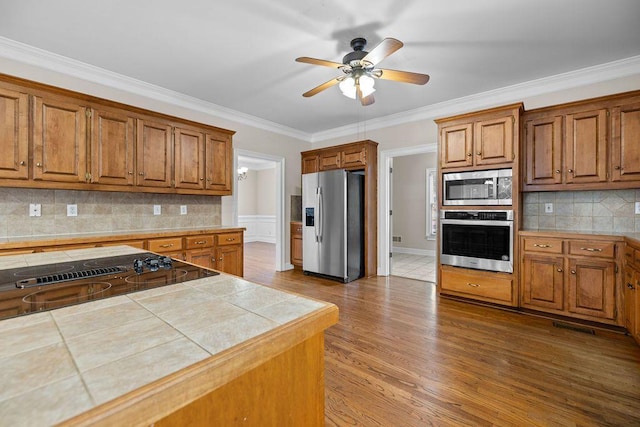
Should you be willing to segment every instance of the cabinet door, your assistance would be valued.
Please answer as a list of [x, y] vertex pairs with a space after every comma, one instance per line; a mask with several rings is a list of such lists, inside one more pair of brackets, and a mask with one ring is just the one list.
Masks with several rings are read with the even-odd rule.
[[532, 185], [544, 185], [562, 183], [562, 177], [562, 120], [562, 116], [553, 116], [551, 117], [545, 117], [527, 121], [525, 125], [525, 138], [526, 172], [525, 183]]
[[186, 129], [176, 128], [174, 134], [174, 141], [175, 173], [174, 180], [176, 188], [183, 188], [200, 190], [205, 188], [205, 142], [204, 135], [200, 132]]
[[202, 249], [200, 250], [191, 250], [186, 252], [186, 261], [203, 267], [205, 268], [214, 269], [215, 265], [214, 260], [215, 254], [212, 249]]
[[313, 173], [318, 172], [319, 155], [308, 155], [302, 157], [302, 174]]
[[136, 166], [137, 173], [136, 180], [136, 185], [142, 186], [167, 188], [171, 186], [172, 149], [171, 144], [171, 126], [165, 123], [159, 122], [152, 122], [148, 120], [138, 119], [137, 140], [136, 149], [137, 153]]
[[232, 144], [230, 135], [221, 132], [219, 133], [208, 133], [206, 136], [206, 146], [205, 150], [206, 156], [206, 178], [205, 189], [219, 191], [223, 195], [230, 195], [232, 190], [232, 182], [233, 178], [232, 167]]
[[483, 165], [507, 163], [511, 163], [514, 158], [514, 134], [513, 129], [514, 119], [511, 115], [503, 118], [479, 121], [474, 124], [474, 131], [473, 136], [474, 140], [475, 160], [475, 165]]
[[243, 248], [239, 245], [229, 245], [227, 246], [217, 247], [215, 250], [216, 257], [215, 266], [216, 270], [242, 277], [243, 275]]
[[87, 140], [86, 129], [86, 119], [87, 111], [84, 107], [69, 101], [53, 98], [35, 97], [33, 147], [34, 164], [33, 175], [34, 180], [65, 182], [85, 182], [87, 178], [86, 159]]
[[569, 258], [569, 273], [568, 312], [575, 313], [596, 318], [615, 319], [615, 262], [601, 261], [590, 259]]
[[440, 131], [440, 162], [442, 168], [458, 167], [473, 166], [472, 146], [473, 142], [472, 135], [473, 124], [463, 124], [454, 126], [442, 127]]
[[134, 173], [135, 119], [124, 114], [93, 109], [91, 116], [91, 179], [93, 183], [130, 186], [134, 184]]
[[330, 150], [332, 151], [322, 152], [319, 156], [319, 170], [321, 171], [337, 169], [341, 168], [341, 151], [337, 150]]
[[564, 301], [563, 297], [564, 291], [564, 258], [560, 256], [554, 257], [525, 254], [523, 263], [522, 282], [523, 287], [522, 300], [521, 302], [524, 307], [552, 309], [562, 311], [564, 307]]
[[566, 158], [566, 183], [586, 183], [603, 182], [607, 180], [607, 109], [601, 109], [592, 111], [566, 115], [566, 132], [565, 136]]
[[2, 154], [0, 157], [0, 178], [21, 179], [28, 179], [28, 94], [0, 88], [0, 151]]
[[640, 103], [618, 107], [612, 109], [612, 181], [640, 181]]
[[354, 147], [349, 147], [342, 151], [342, 158], [341, 163], [343, 168], [363, 168], [366, 164], [367, 161], [366, 156], [366, 146], [356, 146]]
[[630, 333], [630, 335], [635, 337], [637, 332], [636, 328], [637, 326], [636, 316], [638, 315], [638, 311], [636, 294], [638, 294], [637, 286], [637, 282], [639, 275], [637, 271], [628, 267], [625, 270], [624, 290], [625, 312], [625, 321], [624, 325]]

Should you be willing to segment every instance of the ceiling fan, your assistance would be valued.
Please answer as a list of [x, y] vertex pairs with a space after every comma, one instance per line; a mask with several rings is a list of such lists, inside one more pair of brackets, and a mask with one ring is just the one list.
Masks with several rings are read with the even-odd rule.
[[344, 95], [353, 99], [359, 99], [363, 106], [371, 105], [375, 101], [373, 96], [375, 79], [383, 79], [422, 85], [426, 84], [429, 80], [429, 75], [410, 72], [376, 68], [377, 64], [403, 46], [402, 42], [393, 38], [385, 38], [369, 52], [363, 50], [367, 43], [365, 38], [354, 38], [350, 44], [353, 51], [345, 55], [341, 63], [307, 57], [299, 57], [295, 61], [334, 68], [341, 70], [344, 74], [326, 82], [304, 93], [303, 97], [310, 97], [324, 90], [337, 84]]

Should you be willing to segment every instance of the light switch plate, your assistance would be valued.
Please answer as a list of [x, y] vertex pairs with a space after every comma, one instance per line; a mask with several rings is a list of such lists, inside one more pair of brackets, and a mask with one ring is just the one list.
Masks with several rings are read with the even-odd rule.
[[640, 214], [640, 202], [635, 202], [635, 214]]
[[180, 208], [180, 214], [183, 215], [187, 215], [187, 205], [181, 205]]
[[153, 214], [156, 215], [161, 215], [161, 205], [154, 205], [153, 210]]
[[78, 209], [76, 204], [67, 204], [67, 216], [70, 217], [76, 217], [78, 214]]
[[553, 203], [545, 203], [545, 213], [553, 213]]
[[29, 216], [32, 217], [40, 217], [41, 215], [41, 204], [33, 204], [33, 203], [29, 205]]

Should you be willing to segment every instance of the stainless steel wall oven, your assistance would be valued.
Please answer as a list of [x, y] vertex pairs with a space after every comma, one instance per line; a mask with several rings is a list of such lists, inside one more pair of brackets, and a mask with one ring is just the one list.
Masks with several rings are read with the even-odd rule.
[[462, 211], [442, 210], [440, 217], [440, 264], [491, 271], [513, 273], [513, 210], [468, 210]]

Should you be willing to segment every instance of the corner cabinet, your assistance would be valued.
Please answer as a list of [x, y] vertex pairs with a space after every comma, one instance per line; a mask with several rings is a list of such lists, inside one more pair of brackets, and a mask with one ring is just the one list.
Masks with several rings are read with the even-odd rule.
[[624, 321], [622, 312], [623, 302], [621, 284], [621, 250], [624, 246], [624, 240], [608, 236], [572, 235], [556, 233], [547, 233], [521, 232], [522, 261], [520, 305], [524, 308], [552, 313], [564, 316], [622, 326]]
[[0, 147], [4, 155], [0, 160], [0, 186], [76, 190], [141, 192], [207, 195], [231, 195], [233, 179], [232, 162], [232, 136], [235, 132], [188, 121], [133, 107], [8, 76], [1, 76], [0, 81], [0, 110], [4, 112], [0, 118]]
[[509, 167], [517, 157], [519, 120], [522, 107], [522, 103], [494, 109], [436, 120], [438, 125], [440, 145], [440, 169], [461, 168], [471, 169], [475, 168], [500, 167], [504, 166]]
[[[377, 276], [377, 169], [378, 165], [377, 154], [377, 142], [365, 140], [346, 144], [307, 151], [301, 153], [301, 168], [302, 174], [306, 174], [335, 169], [355, 170], [364, 171], [365, 183], [364, 188], [365, 210], [364, 214], [365, 230], [364, 242], [365, 272], [365, 277]], [[293, 244], [292, 247], [292, 262], [295, 266], [293, 256]]]

